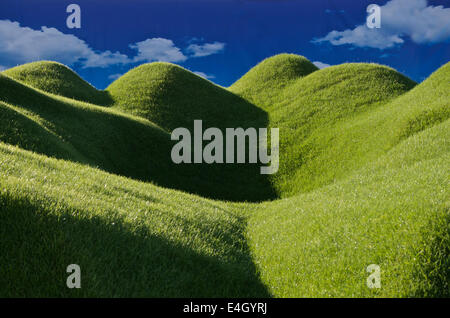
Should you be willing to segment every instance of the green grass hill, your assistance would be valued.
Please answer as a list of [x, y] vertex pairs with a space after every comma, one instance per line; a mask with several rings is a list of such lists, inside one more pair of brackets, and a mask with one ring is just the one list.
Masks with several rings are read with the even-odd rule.
[[[0, 273], [0, 297], [270, 297], [450, 297], [450, 202], [448, 193], [450, 181], [450, 62], [437, 70], [424, 82], [417, 84], [389, 67], [372, 64], [345, 64], [318, 70], [303, 57], [283, 54], [264, 60], [228, 89], [213, 84], [180, 67], [165, 63], [143, 65], [125, 74], [103, 92], [85, 88], [87, 84], [71, 71], [62, 77], [54, 76], [54, 84], [37, 86], [39, 70], [25, 71], [20, 78], [8, 72], [0, 73]], [[170, 158], [170, 131], [177, 127], [190, 127], [194, 119], [203, 119], [207, 127], [280, 127], [280, 171], [267, 180], [253, 165], [174, 165]], [[80, 264], [82, 271], [82, 289], [68, 289], [65, 284], [68, 264]], [[370, 263], [381, 267], [381, 289], [369, 289], [366, 284]], [[44, 62], [41, 77], [50, 79], [51, 72], [66, 72], [62, 65]], [[111, 103], [97, 103], [92, 92], [111, 98]], [[78, 97], [63, 89], [72, 85]]]
[[[107, 89], [114, 100], [114, 108], [150, 120], [169, 132], [178, 127], [189, 128], [193, 136], [193, 121], [201, 118], [204, 130], [210, 127], [216, 127], [224, 131], [229, 127], [241, 127], [245, 129], [252, 127], [267, 127], [268, 120], [266, 112], [246, 100], [215, 84], [181, 67], [168, 63], [159, 62], [142, 65], [128, 72], [110, 85]], [[199, 190], [194, 192], [211, 197], [236, 201], [259, 201], [276, 198], [276, 194], [271, 183], [266, 176], [260, 174], [260, 164], [215, 164], [199, 166], [193, 166], [189, 164], [180, 164], [181, 169], [190, 179], [189, 183], [196, 184]]]
[[294, 81], [307, 75], [319, 69], [307, 59], [305, 57], [293, 54], [279, 54], [264, 60], [250, 70], [230, 87], [231, 92], [244, 97], [251, 102], [255, 102], [258, 106], [263, 107], [267, 105], [272, 105], [277, 102], [278, 94], [285, 87]]
[[[160, 187], [111, 174], [80, 164], [54, 159], [22, 150], [16, 147], [0, 143], [0, 163], [2, 170], [0, 177], [0, 250], [0, 297], [185, 297], [189, 295], [193, 297], [265, 297], [269, 295], [266, 287], [259, 281], [257, 271], [252, 262], [246, 239], [245, 224], [242, 214], [230, 204], [205, 199], [185, 193]], [[82, 289], [70, 289], [66, 287], [66, 266], [74, 263], [80, 265], [82, 272]]]
[[22, 65], [4, 71], [3, 74], [7, 75], [12, 78], [20, 81], [28, 85], [47, 92], [58, 95], [99, 105], [109, 105], [112, 101], [107, 91], [98, 90], [78, 76], [76, 73], [66, 66], [56, 62], [42, 61]]
[[265, 176], [259, 174], [259, 164], [223, 165], [217, 164], [207, 165], [173, 164], [170, 155], [173, 143], [168, 132], [147, 120], [126, 114], [114, 109], [103, 107], [49, 94], [26, 85], [0, 73], [0, 107], [5, 110], [0, 117], [6, 119], [0, 128], [0, 140], [22, 146], [26, 149], [63, 159], [86, 163], [106, 171], [144, 181], [149, 181], [162, 186], [179, 189], [213, 198], [237, 201], [259, 201], [275, 197], [272, 187]]
[[[448, 194], [450, 170], [450, 119], [406, 139], [371, 164], [353, 173], [346, 179], [315, 190], [286, 199], [262, 204], [253, 213], [248, 224], [251, 250], [254, 254], [256, 266], [260, 269], [263, 283], [268, 286], [271, 293], [279, 297], [448, 297], [450, 288], [450, 203]], [[369, 289], [365, 283], [369, 274], [366, 269], [369, 264], [379, 264], [381, 272], [381, 289]]]
[[194, 119], [202, 119], [204, 127], [216, 127], [220, 128], [235, 127], [264, 127], [268, 124], [265, 112], [244, 99], [213, 83], [187, 70], [173, 64], [160, 62], [142, 65], [130, 71], [115, 81], [107, 88], [115, 102], [115, 107], [129, 113], [143, 117], [159, 125], [169, 132], [178, 127], [192, 127]]
[[391, 112], [392, 117], [398, 111], [388, 103], [412, 89], [416, 84], [393, 69], [381, 65], [360, 63], [339, 65], [316, 71], [315, 66], [303, 57], [285, 54], [281, 54], [264, 60], [231, 86], [230, 90], [260, 107], [267, 112], [270, 127], [278, 127], [280, 131], [280, 171], [271, 180], [279, 196], [285, 197], [301, 192], [306, 192], [334, 181], [361, 167], [366, 163], [384, 153], [399, 141], [397, 136], [389, 135], [389, 130], [373, 128], [385, 136], [372, 142], [368, 147], [367, 138], [373, 137], [373, 130], [369, 130], [359, 124], [355, 127], [356, 122], [369, 121], [369, 126], [380, 122], [378, 118], [370, 118], [380, 108]]
[[[284, 157], [280, 158], [280, 172], [275, 177], [274, 183], [281, 196], [287, 196], [301, 192], [306, 192], [344, 177], [385, 153], [407, 136], [431, 126], [448, 118], [449, 112], [448, 103], [443, 101], [449, 98], [449, 85], [445, 79], [449, 76], [450, 65], [446, 65], [424, 82], [417, 86], [413, 82], [391, 69], [383, 66], [362, 64], [347, 64], [317, 71], [286, 88], [281, 99], [281, 103], [268, 110], [270, 119], [270, 126], [281, 128], [280, 152]], [[413, 131], [408, 131], [415, 122], [419, 127]]]

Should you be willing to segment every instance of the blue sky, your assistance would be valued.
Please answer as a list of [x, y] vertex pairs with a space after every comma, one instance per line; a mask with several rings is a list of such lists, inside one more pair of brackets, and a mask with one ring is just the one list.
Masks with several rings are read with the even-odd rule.
[[[210, 79], [220, 85], [229, 86], [252, 67], [265, 58], [283, 52], [300, 54], [322, 66], [339, 64], [347, 62], [373, 62], [388, 65], [420, 82], [442, 65], [450, 60], [450, 6], [447, 1], [415, 0], [366, 1], [362, 0], [329, 0], [299, 1], [293, 0], [179, 0], [126, 0], [1, 0], [0, 5], [0, 70], [40, 59], [56, 60], [68, 65], [94, 86], [103, 89], [119, 75], [140, 64], [159, 60], [173, 62]], [[381, 6], [381, 29], [370, 29], [365, 26], [367, 6], [373, 3]], [[69, 29], [66, 24], [66, 7], [73, 2], [81, 7], [81, 29]]]

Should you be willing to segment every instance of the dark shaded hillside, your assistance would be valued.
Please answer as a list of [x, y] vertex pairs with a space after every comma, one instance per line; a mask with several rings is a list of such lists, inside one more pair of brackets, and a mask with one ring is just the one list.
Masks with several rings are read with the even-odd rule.
[[63, 159], [89, 163], [89, 161], [85, 158], [75, 149], [71, 145], [60, 138], [51, 131], [42, 126], [38, 119], [33, 119], [22, 113], [19, 108], [16, 108], [2, 102], [0, 102], [0, 140], [6, 143], [19, 146], [19, 147], [50, 156]]
[[[71, 151], [76, 161], [89, 162], [105, 170], [218, 199], [258, 201], [288, 196], [320, 187], [343, 177], [378, 157], [397, 144], [408, 131], [420, 129], [436, 116], [442, 120], [446, 118], [445, 101], [434, 97], [445, 88], [445, 75], [432, 77], [407, 94], [417, 84], [390, 68], [373, 64], [345, 64], [318, 70], [305, 58], [290, 54], [282, 54], [263, 61], [245, 75], [228, 90], [220, 87], [180, 67], [166, 63], [153, 63], [141, 66], [127, 73], [107, 88], [115, 102], [114, 108], [149, 119], [164, 127], [167, 131], [123, 117], [119, 113], [52, 97], [2, 77], [2, 99], [17, 110], [24, 107], [43, 120], [43, 125], [65, 145], [59, 151], [47, 146], [47, 154]], [[216, 127], [223, 129], [230, 127], [275, 127], [280, 129], [280, 171], [274, 176], [262, 176], [259, 172], [260, 164], [232, 165], [225, 164], [199, 165], [185, 164], [173, 165], [170, 158], [170, 150], [173, 145], [169, 133], [173, 128], [186, 127], [192, 131], [194, 119], [203, 120], [203, 128]], [[59, 64], [45, 64], [57, 67], [54, 71], [67, 70]], [[122, 129], [123, 123], [117, 125], [116, 120], [128, 123], [126, 129]], [[446, 66], [436, 73], [445, 73]], [[403, 104], [410, 106], [405, 113]], [[40, 149], [36, 145], [27, 149]], [[56, 81], [64, 76], [54, 76]], [[428, 102], [421, 101], [427, 96]]]
[[0, 140], [48, 155], [90, 164], [106, 171], [144, 181], [150, 181], [162, 186], [179, 189], [209, 197], [237, 201], [261, 201], [275, 196], [266, 177], [259, 174], [259, 165], [195, 165], [185, 164], [177, 165], [172, 162], [170, 155], [174, 142], [170, 140], [170, 134], [147, 120], [131, 117], [117, 111], [106, 108], [78, 102], [68, 99], [54, 97], [0, 74], [0, 101], [5, 102], [1, 105], [4, 110], [2, 114], [4, 121], [0, 130]]
[[[149, 119], [168, 130], [166, 131], [143, 133], [133, 126], [146, 127], [129, 120], [130, 126], [126, 130], [114, 129], [111, 122], [99, 118], [122, 118], [119, 114], [106, 111], [82, 109], [68, 100], [58, 100], [3, 78], [3, 100], [12, 106], [29, 107], [39, 116], [52, 123], [51, 131], [65, 144], [63, 151], [49, 148], [48, 153], [71, 150], [75, 159], [101, 166], [105, 170], [143, 180], [151, 180], [163, 185], [221, 199], [257, 201], [289, 196], [325, 185], [345, 176], [381, 155], [399, 142], [401, 136], [424, 125], [435, 117], [446, 119], [445, 101], [435, 99], [436, 94], [445, 89], [445, 76], [433, 76], [406, 95], [417, 84], [390, 68], [373, 64], [345, 64], [318, 70], [305, 58], [290, 54], [281, 54], [263, 61], [247, 73], [228, 90], [220, 87], [180, 67], [167, 63], [154, 63], [143, 65], [129, 72], [113, 83], [107, 90], [115, 102], [114, 108]], [[214, 164], [210, 165], [172, 164], [169, 156], [172, 145], [168, 132], [177, 127], [185, 127], [191, 130], [195, 119], [203, 120], [203, 129], [210, 127], [275, 127], [280, 129], [280, 170], [276, 175], [267, 177], [259, 174], [259, 164], [239, 165]], [[47, 63], [55, 72], [68, 70], [58, 64]], [[56, 105], [55, 112], [42, 104]], [[119, 155], [112, 147], [130, 155]], [[403, 109], [404, 105], [409, 105], [407, 114]], [[428, 95], [429, 102], [420, 101]], [[55, 82], [65, 76], [55, 76]], [[183, 180], [190, 180], [186, 186]], [[439, 72], [446, 72], [444, 67]]]
[[[449, 280], [450, 213], [448, 196], [450, 169], [450, 62], [418, 85], [391, 68], [372, 64], [345, 64], [316, 71], [305, 58], [284, 54], [264, 61], [227, 91], [179, 67], [161, 63], [146, 65], [132, 71], [112, 85], [117, 103], [112, 107], [103, 107], [47, 93], [0, 73], [0, 297], [38, 296], [49, 297], [423, 297], [449, 297]], [[173, 164], [170, 157], [171, 148], [170, 129], [180, 125], [191, 126], [194, 119], [204, 119], [205, 126], [228, 127], [280, 127], [280, 171], [269, 179], [259, 174], [259, 165], [239, 165]], [[77, 263], [82, 267], [82, 288], [69, 290], [65, 285], [66, 265]], [[367, 288], [368, 264], [378, 264], [382, 272], [382, 289]], [[214, 201], [204, 197], [235, 201], [256, 201], [283, 198], [259, 203]], [[156, 120], [164, 129], [146, 118]]]
[[[251, 258], [245, 238], [245, 223], [232, 207], [224, 203], [210, 201], [199, 197], [106, 173], [97, 169], [67, 161], [59, 161], [27, 152], [0, 142], [0, 162], [2, 166], [0, 177], [0, 297], [229, 297], [270, 297], [265, 286], [261, 283]], [[70, 289], [66, 287], [66, 267], [72, 263], [80, 264], [82, 272], [82, 289]]]
[[[284, 197], [316, 188], [343, 177], [383, 153], [386, 149], [375, 144], [367, 145], [367, 134], [383, 133], [377, 129], [369, 131], [363, 127], [359, 130], [352, 128], [355, 122], [377, 109], [412, 89], [417, 84], [393, 69], [381, 65], [360, 63], [339, 65], [308, 73], [296, 71], [291, 60], [301, 62], [304, 68], [308, 65], [304, 58], [281, 55], [267, 59], [254, 68], [256, 74], [272, 74], [271, 64], [277, 63], [278, 67], [289, 74], [296, 74], [280, 80], [275, 76], [253, 76], [253, 69], [234, 85], [229, 88], [264, 109], [269, 114], [269, 127], [280, 127], [280, 170], [271, 179], [279, 195]], [[280, 68], [279, 63], [285, 63], [287, 68], [290, 64], [292, 69], [289, 73], [284, 68]], [[254, 89], [260, 87], [263, 92]]]
[[191, 127], [195, 119], [202, 119], [204, 127], [217, 127], [223, 129], [230, 127], [267, 127], [267, 117], [265, 112], [242, 98], [185, 69], [171, 63], [152, 63], [142, 65], [130, 71], [111, 84], [107, 89], [115, 102], [115, 107], [135, 115], [143, 117], [159, 125], [169, 132], [178, 127]]

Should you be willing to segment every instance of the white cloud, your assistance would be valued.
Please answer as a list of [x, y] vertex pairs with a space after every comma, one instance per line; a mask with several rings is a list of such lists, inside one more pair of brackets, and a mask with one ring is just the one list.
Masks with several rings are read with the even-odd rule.
[[138, 55], [134, 58], [134, 62], [139, 62], [143, 61], [148, 62], [156, 61], [171, 62], [184, 62], [187, 58], [181, 51], [179, 48], [175, 46], [172, 40], [161, 38], [153, 38], [134, 44], [130, 45], [130, 47], [138, 51]]
[[[176, 47], [172, 40], [161, 38], [152, 38], [129, 45], [138, 52], [133, 58], [119, 52], [103, 51], [95, 51], [84, 41], [73, 35], [63, 33], [56, 29], [43, 26], [37, 30], [27, 27], [22, 27], [19, 23], [6, 20], [0, 20], [0, 59], [4, 68], [40, 60], [53, 60], [68, 65], [79, 63], [83, 68], [106, 67], [112, 65], [159, 61], [170, 62], [184, 62], [189, 58], [182, 53], [180, 48]], [[191, 52], [193, 57], [207, 56], [222, 50], [225, 44], [215, 42], [201, 45], [195, 44], [188, 45], [187, 50]]]
[[131, 62], [129, 58], [125, 55], [118, 52], [114, 53], [108, 50], [104, 52], [91, 54], [83, 63], [83, 68], [99, 67], [103, 68], [111, 65], [122, 64], [127, 64]]
[[375, 48], [384, 49], [392, 47], [397, 44], [401, 44], [405, 41], [397, 34], [392, 35], [385, 32], [381, 29], [368, 29], [365, 25], [361, 25], [352, 30], [346, 30], [341, 32], [337, 31], [331, 31], [328, 35], [323, 38], [312, 41], [315, 43], [318, 43], [328, 41], [332, 44], [337, 46], [347, 44], [354, 45], [360, 47], [370, 47]]
[[382, 49], [390, 48], [404, 43], [404, 38], [408, 37], [414, 42], [420, 44], [445, 42], [450, 40], [450, 8], [445, 8], [442, 6], [428, 6], [427, 0], [391, 0], [381, 7], [381, 28], [377, 29], [369, 29], [365, 24], [358, 26], [354, 30], [336, 31], [332, 31], [322, 38], [312, 40], [314, 43], [329, 42], [334, 45], [341, 45], [348, 44], [360, 47], [368, 47]]
[[226, 43], [219, 42], [215, 42], [213, 43], [207, 43], [199, 45], [197, 44], [192, 44], [187, 47], [186, 51], [193, 57], [202, 57], [212, 55], [220, 52], [224, 50], [225, 44]]
[[115, 80], [121, 77], [123, 74], [119, 73], [115, 74], [112, 74], [108, 76], [108, 79]]
[[19, 23], [6, 20], [0, 20], [0, 58], [3, 64], [10, 66], [45, 59], [58, 61], [62, 63], [70, 65], [79, 62], [85, 67], [105, 67], [111, 64], [128, 63], [129, 61], [127, 56], [119, 53], [113, 53], [109, 51], [98, 53], [89, 47], [87, 43], [73, 35], [63, 33], [54, 28], [50, 28], [43, 26], [40, 30], [36, 30], [26, 27], [21, 27]]
[[198, 71], [194, 71], [196, 72], [192, 72], [195, 74], [206, 79], [213, 79], [216, 77], [213, 75], [209, 75], [203, 72]]
[[0, 72], [6, 70], [7, 68], [1, 65], [0, 66]]
[[204, 40], [204, 38], [202, 37], [193, 37], [187, 40], [188, 45], [189, 44], [191, 44], [197, 42], [203, 42]]
[[328, 64], [318, 61], [316, 61], [312, 63], [314, 64], [314, 65], [320, 69], [327, 68], [325, 67], [329, 67], [332, 65]]

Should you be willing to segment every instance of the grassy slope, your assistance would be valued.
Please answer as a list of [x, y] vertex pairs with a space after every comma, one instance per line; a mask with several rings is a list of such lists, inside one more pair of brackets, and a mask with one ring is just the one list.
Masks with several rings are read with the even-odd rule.
[[[25, 151], [0, 143], [0, 212], [0, 296], [90, 297], [241, 297], [268, 296], [266, 288], [260, 283], [250, 257], [245, 237], [245, 220], [232, 205], [213, 201], [106, 173], [80, 164], [50, 158]], [[80, 265], [82, 273], [82, 289], [67, 289], [66, 284], [66, 267], [73, 263]]]
[[[209, 127], [217, 127], [223, 131], [230, 127], [267, 127], [267, 116], [265, 112], [244, 99], [181, 67], [168, 63], [158, 62], [142, 65], [128, 72], [110, 85], [107, 89], [114, 100], [114, 108], [148, 119], [170, 132], [174, 129], [180, 127], [189, 128], [193, 137], [193, 124], [195, 119], [202, 119], [203, 131]], [[200, 189], [197, 193], [215, 198], [239, 201], [259, 201], [276, 198], [276, 194], [268, 180], [267, 176], [260, 174], [260, 164], [211, 164], [194, 167], [194, 172], [189, 173], [192, 179], [190, 183], [197, 183]], [[192, 164], [179, 164], [182, 171], [192, 170]], [[204, 180], [212, 180], [206, 184]]]
[[53, 132], [42, 125], [37, 118], [30, 117], [23, 113], [22, 110], [2, 102], [0, 102], [0, 120], [2, 124], [0, 126], [0, 140], [6, 143], [14, 145], [39, 153], [45, 154], [49, 156], [87, 163], [87, 159], [85, 158], [69, 144], [60, 138]]
[[[448, 192], [450, 169], [450, 119], [443, 123], [426, 130], [405, 140], [374, 163], [353, 174], [350, 178], [311, 192], [275, 202], [259, 205], [249, 224], [249, 235], [253, 252], [264, 282], [276, 297], [374, 297], [449, 296], [450, 258], [450, 204]], [[369, 289], [366, 285], [366, 267], [370, 264], [378, 264], [381, 268], [381, 290]]]
[[194, 119], [201, 119], [206, 127], [216, 127], [220, 128], [235, 127], [266, 127], [267, 123], [266, 113], [254, 105], [205, 79], [187, 70], [173, 64], [160, 62], [142, 65], [128, 72], [113, 83], [107, 88], [115, 102], [115, 107], [148, 119], [169, 131], [179, 127], [192, 127]]
[[[215, 202], [104, 173], [91, 168], [47, 158], [2, 145], [0, 160], [5, 173], [0, 176], [2, 221], [6, 255], [0, 263], [25, 264], [27, 255], [35, 255], [32, 265], [43, 270], [37, 273], [29, 266], [22, 274], [15, 266], [6, 267], [4, 277], [23, 282], [15, 287], [10, 285], [4, 295], [25, 295], [28, 291], [14, 289], [23, 285], [38, 294], [74, 295], [60, 287], [66, 276], [64, 269], [72, 254], [83, 261], [94, 276], [87, 278], [89, 287], [82, 295], [212, 296], [253, 295], [269, 295], [258, 280], [246, 243], [247, 238], [264, 282], [275, 296], [381, 296], [434, 295], [448, 291], [448, 182], [448, 109], [449, 63], [408, 93], [396, 98], [415, 84], [390, 69], [373, 65], [346, 65], [296, 76], [288, 76], [283, 86], [271, 95], [281, 103], [273, 108], [255, 96], [246, 98], [268, 112], [271, 126], [276, 123], [293, 136], [283, 141], [285, 151], [300, 148], [304, 159], [290, 178], [272, 180], [279, 192], [284, 195], [313, 190], [287, 199], [259, 205], [246, 205]], [[120, 145], [114, 152], [107, 146], [119, 142], [133, 142], [129, 132], [142, 124], [148, 128], [138, 128], [134, 135], [142, 143], [157, 130], [163, 135], [168, 135], [147, 121], [109, 110], [42, 93], [0, 75], [1, 116], [10, 123], [0, 127], [0, 140], [45, 153], [48, 146], [60, 158], [79, 155], [78, 161], [92, 163], [104, 156], [113, 160], [128, 159], [115, 166], [126, 170], [137, 156], [133, 147], [128, 157]], [[376, 262], [382, 266], [383, 290], [374, 293], [365, 288], [365, 265]], [[186, 174], [186, 170], [176, 171], [158, 165], [157, 171], [167, 183], [197, 184], [175, 176]], [[245, 197], [248, 193], [236, 187], [228, 195], [239, 193]], [[214, 184], [214, 178], [210, 184], [219, 192], [228, 189]], [[33, 287], [25, 282], [26, 275], [32, 275]], [[155, 277], [164, 279], [165, 285], [152, 281]], [[18, 247], [24, 240], [26, 251], [22, 253]], [[33, 219], [24, 229], [22, 220]], [[118, 255], [126, 265], [115, 263]], [[109, 263], [113, 264], [107, 272], [101, 271]], [[211, 269], [212, 275], [201, 269], [206, 266]], [[48, 282], [44, 290], [38, 283]], [[246, 222], [249, 217], [250, 223], [246, 234]], [[295, 126], [294, 120], [304, 124]], [[324, 164], [329, 164], [329, 174]]]
[[[306, 192], [347, 176], [351, 172], [376, 159], [412, 133], [448, 118], [449, 112], [448, 101], [450, 88], [446, 79], [450, 73], [450, 63], [442, 68], [423, 83], [405, 94], [401, 95], [413, 85], [393, 71], [382, 67], [367, 65], [368, 71], [365, 75], [361, 66], [347, 65], [323, 70], [310, 75], [320, 77], [320, 73], [341, 71], [337, 68], [354, 68], [356, 75], [343, 83], [347, 86], [335, 87], [333, 91], [323, 89], [314, 92], [314, 97], [308, 99], [303, 106], [309, 103], [312, 107], [304, 111], [292, 112], [296, 107], [291, 105], [284, 111], [281, 106], [271, 114], [271, 126], [279, 126], [293, 133], [284, 135], [284, 157], [281, 163], [280, 174], [276, 176], [275, 184], [284, 197], [301, 192]], [[311, 79], [306, 83], [299, 83], [299, 87], [311, 84]], [[297, 98], [294, 104], [295, 106], [301, 98]], [[387, 76], [383, 81], [382, 75]], [[350, 73], [346, 69], [344, 73]]]
[[[14, 139], [17, 143], [12, 144], [26, 143], [25, 149], [34, 150], [47, 155], [53, 155], [57, 157], [87, 163], [113, 173], [141, 179], [158, 181], [164, 177], [150, 172], [168, 169], [169, 155], [171, 145], [168, 134], [150, 122], [134, 117], [128, 116], [112, 110], [44, 93], [0, 74], [0, 93], [1, 107], [9, 110], [2, 115], [8, 114], [15, 119], [9, 122], [23, 123], [21, 130], [9, 128], [7, 124], [1, 126], [2, 135], [9, 140]], [[56, 141], [47, 147], [39, 140], [45, 140], [50, 133]], [[32, 126], [36, 129], [36, 134], [27, 129]]]
[[50, 93], [66, 97], [99, 105], [108, 105], [113, 102], [108, 92], [98, 90], [78, 76], [78, 75], [65, 65], [56, 62], [44, 61], [25, 64], [9, 69], [2, 73], [12, 78], [23, 82], [31, 86]]
[[[416, 84], [391, 68], [373, 64], [345, 64], [313, 72], [303, 77], [301, 72], [297, 78], [290, 76], [288, 82], [281, 78], [282, 85], [277, 84], [279, 77], [259, 76], [267, 82], [246, 76], [231, 87], [230, 91], [236, 91], [269, 113], [269, 126], [280, 128], [280, 171], [271, 179], [280, 197], [285, 197], [301, 192], [305, 192], [327, 184], [345, 176], [350, 172], [361, 167], [366, 163], [383, 153], [386, 149], [373, 146], [366, 150], [367, 129], [356, 130], [351, 124], [358, 117], [368, 116], [369, 113], [411, 89]], [[259, 73], [272, 72], [266, 65], [272, 59], [279, 63], [286, 56], [282, 55], [268, 59], [255, 67]], [[252, 94], [252, 90], [241, 89], [245, 82], [245, 87], [264, 87], [265, 95]], [[290, 66], [288, 58], [285, 64]], [[266, 94], [273, 97], [267, 99]], [[360, 148], [366, 148], [363, 153]]]
[[248, 100], [265, 109], [268, 106], [273, 106], [279, 102], [279, 95], [285, 87], [291, 84], [296, 80], [305, 76], [319, 69], [303, 56], [292, 54], [279, 54], [264, 60], [250, 70], [230, 87], [230, 91]]
[[[448, 296], [450, 268], [449, 198], [448, 193], [449, 177], [450, 89], [450, 63], [447, 63], [415, 88], [393, 100], [352, 116], [349, 120], [335, 123], [329, 131], [314, 131], [312, 135], [319, 150], [304, 164], [313, 172], [305, 178], [311, 178], [320, 171], [328, 173], [338, 166], [347, 168], [346, 177], [341, 180], [294, 197], [259, 206], [249, 225], [251, 245], [264, 281], [275, 296]], [[382, 267], [383, 285], [381, 290], [374, 292], [365, 287], [366, 266], [373, 263]], [[302, 175], [298, 172], [294, 179], [301, 187]], [[309, 76], [320, 76], [320, 70]]]
[[32, 88], [22, 83], [0, 74], [0, 107], [5, 110], [0, 115], [7, 124], [0, 125], [0, 140], [51, 156], [87, 163], [107, 171], [136, 179], [153, 182], [163, 186], [180, 189], [213, 198], [242, 201], [259, 201], [276, 196], [265, 176], [259, 175], [259, 165], [192, 165], [188, 164], [174, 165], [170, 157], [171, 149], [174, 143], [170, 139], [170, 134], [147, 120], [125, 114], [117, 110], [93, 105], [49, 94]]
[[[448, 175], [450, 120], [406, 140], [374, 165], [363, 169], [347, 180], [309, 193], [278, 201], [253, 206], [216, 202], [112, 175], [81, 165], [32, 154], [11, 146], [0, 145], [0, 160], [2, 168], [0, 197], [2, 249], [0, 274], [3, 295], [90, 296], [249, 296], [259, 295], [290, 296], [445, 296], [448, 289], [449, 222]], [[64, 288], [65, 266], [70, 263], [80, 264], [83, 269], [83, 288], [77, 291]], [[372, 263], [382, 266], [382, 289], [376, 293], [365, 288], [366, 266]], [[251, 251], [256, 260], [257, 268], [252, 263], [245, 238], [250, 241]], [[268, 290], [258, 281], [258, 269]], [[246, 235], [246, 221], [249, 216], [250, 221]]]

